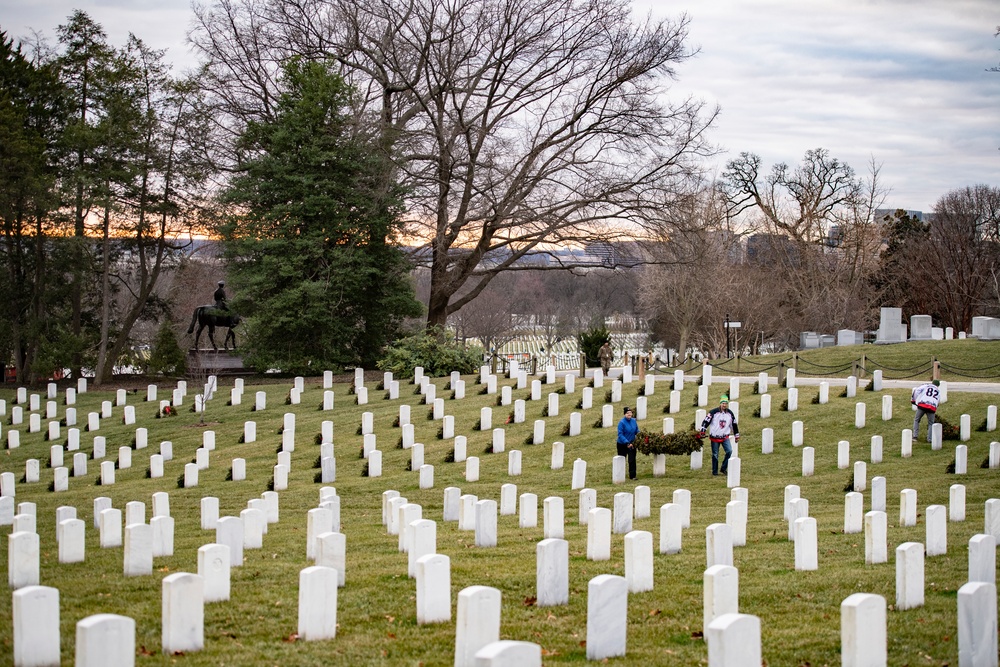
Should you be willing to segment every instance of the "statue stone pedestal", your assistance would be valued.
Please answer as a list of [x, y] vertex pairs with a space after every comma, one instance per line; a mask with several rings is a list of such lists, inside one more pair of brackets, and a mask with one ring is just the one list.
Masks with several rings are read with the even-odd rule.
[[252, 368], [245, 367], [242, 358], [234, 351], [202, 349], [198, 350], [189, 350], [187, 357], [188, 374], [199, 373], [204, 373], [216, 375], [236, 375], [251, 374], [255, 372]]

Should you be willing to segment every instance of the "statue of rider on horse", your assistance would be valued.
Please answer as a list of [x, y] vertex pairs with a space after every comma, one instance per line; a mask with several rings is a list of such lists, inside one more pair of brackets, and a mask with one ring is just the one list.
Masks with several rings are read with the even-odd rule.
[[236, 347], [236, 340], [233, 328], [241, 322], [240, 316], [230, 311], [228, 305], [224, 288], [224, 282], [220, 281], [213, 296], [215, 301], [213, 305], [198, 306], [194, 311], [189, 329], [188, 334], [194, 333], [196, 324], [198, 328], [195, 337], [194, 347], [197, 351], [201, 333], [207, 326], [208, 330], [208, 337], [212, 345], [213, 350], [218, 350], [214, 337], [214, 333], [217, 326], [227, 328], [227, 332], [224, 342], [224, 349], [228, 351], [230, 340], [234, 351]]

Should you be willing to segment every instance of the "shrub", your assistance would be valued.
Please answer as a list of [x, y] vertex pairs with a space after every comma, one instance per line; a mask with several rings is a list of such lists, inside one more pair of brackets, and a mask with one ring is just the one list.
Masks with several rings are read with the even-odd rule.
[[606, 342], [610, 342], [610, 335], [607, 329], [602, 326], [593, 328], [583, 332], [578, 335], [578, 342], [580, 351], [586, 355], [586, 363], [587, 367], [599, 367], [600, 363], [599, 352], [602, 345]]
[[476, 347], [467, 348], [456, 342], [449, 332], [433, 331], [425, 331], [415, 335], [400, 339], [388, 348], [377, 365], [380, 370], [392, 372], [396, 378], [412, 378], [415, 366], [423, 367], [425, 376], [438, 377], [447, 375], [454, 371], [464, 374], [476, 373], [482, 363], [483, 355], [482, 348]]
[[186, 356], [179, 344], [169, 321], [164, 321], [160, 326], [154, 339], [148, 363], [148, 371], [152, 374], [160, 374], [170, 376], [183, 376], [186, 371]]

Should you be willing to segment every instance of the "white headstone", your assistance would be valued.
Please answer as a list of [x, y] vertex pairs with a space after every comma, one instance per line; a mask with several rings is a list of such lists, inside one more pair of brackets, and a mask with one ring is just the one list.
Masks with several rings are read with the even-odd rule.
[[551, 538], [564, 539], [564, 505], [563, 498], [556, 496], [552, 496], [544, 499], [543, 504], [543, 534], [544, 538]]
[[153, 562], [153, 531], [149, 525], [142, 523], [134, 523], [125, 525], [124, 536], [124, 576], [138, 576], [152, 574]]
[[216, 523], [216, 543], [226, 545], [229, 549], [231, 567], [238, 567], [243, 565], [244, 531], [244, 522], [238, 517], [226, 516], [218, 519]]
[[417, 575], [417, 563], [420, 558], [437, 553], [436, 530], [436, 524], [433, 520], [425, 519], [418, 519], [409, 523], [406, 527], [408, 547], [407, 551], [408, 561], [408, 576], [415, 579]]
[[676, 503], [668, 503], [661, 506], [660, 511], [660, 529], [659, 550], [660, 554], [675, 554], [681, 552], [682, 532], [682, 507]]
[[970, 538], [968, 545], [968, 581], [978, 581], [996, 584], [996, 540], [992, 535], [978, 534]]
[[613, 575], [603, 574], [595, 577], [588, 582], [586, 647], [588, 660], [603, 660], [626, 655], [626, 646], [628, 615], [628, 586], [625, 578]]
[[761, 657], [760, 620], [758, 616], [736, 613], [727, 613], [719, 616], [710, 623], [705, 633], [708, 646], [708, 667], [756, 667], [762, 664]]
[[884, 597], [875, 594], [855, 593], [846, 598], [841, 604], [841, 659], [842, 667], [886, 667], [887, 661], [886, 601]]
[[998, 619], [997, 588], [995, 584], [983, 582], [968, 582], [958, 590], [958, 650], [960, 667], [996, 667], [998, 663]]
[[865, 564], [875, 564], [887, 562], [888, 558], [887, 539], [887, 516], [885, 512], [871, 511], [865, 514], [864, 524], [865, 540]]
[[586, 485], [586, 472], [587, 464], [585, 460], [579, 458], [574, 461], [572, 478], [571, 489], [576, 490], [584, 488]]
[[625, 563], [625, 577], [630, 593], [652, 591], [654, 582], [653, 571], [654, 556], [653, 551], [653, 537], [651, 532], [635, 530], [627, 533], [624, 539]]
[[136, 651], [135, 646], [135, 622], [132, 618], [111, 614], [96, 614], [83, 619], [76, 624], [75, 651], [75, 667], [134, 667]]
[[485, 499], [477, 502], [476, 507], [475, 545], [478, 547], [488, 548], [497, 547], [497, 504], [495, 500], [489, 499]]
[[536, 604], [540, 607], [562, 605], [569, 604], [569, 543], [562, 539], [551, 538], [541, 540], [536, 547]]
[[458, 592], [455, 644], [455, 667], [475, 667], [475, 654], [482, 648], [491, 643], [499, 640], [501, 605], [501, 593], [498, 589], [485, 586], [471, 586]]
[[625, 492], [620, 492], [615, 494], [614, 499], [613, 524], [613, 532], [616, 534], [625, 534], [631, 532], [634, 515], [634, 499], [633, 494]]
[[738, 613], [739, 578], [738, 571], [735, 567], [727, 565], [713, 565], [705, 570], [703, 577], [703, 633], [707, 632], [708, 627], [714, 619], [724, 614], [733, 613]]
[[538, 520], [538, 502], [537, 495], [532, 493], [525, 493], [520, 495], [519, 504], [519, 528], [536, 528]]
[[417, 620], [418, 625], [451, 622], [451, 603], [450, 560], [448, 556], [440, 554], [427, 554], [416, 560], [416, 598]]
[[204, 646], [204, 579], [196, 574], [178, 572], [165, 577], [162, 582], [162, 635], [161, 646], [164, 653], [171, 655], [177, 652], [187, 653], [202, 650]]
[[795, 539], [794, 557], [795, 561], [795, 569], [801, 571], [818, 570], [818, 540], [816, 519], [812, 517], [796, 518], [794, 523]]
[[13, 664], [17, 667], [48, 667], [60, 665], [60, 624], [59, 593], [58, 589], [44, 586], [27, 586], [14, 591], [12, 598], [13, 636]]
[[594, 561], [610, 560], [611, 540], [612, 512], [606, 508], [595, 507], [589, 511], [587, 523], [587, 559]]
[[864, 517], [864, 510], [863, 505], [864, 499], [862, 494], [857, 492], [848, 492], [845, 496], [844, 534], [860, 533], [863, 529]]
[[730, 527], [723, 523], [712, 523], [706, 529], [706, 567], [719, 564], [724, 565], [733, 565], [733, 554], [732, 533]]
[[926, 519], [926, 556], [930, 557], [947, 554], [947, 510], [945, 506], [941, 505], [930, 505], [925, 509]]
[[19, 589], [28, 586], [37, 586], [40, 582], [40, 546], [38, 533], [31, 531], [16, 530], [8, 534], [8, 583], [10, 588]]
[[311, 641], [336, 638], [337, 624], [337, 604], [338, 572], [333, 568], [318, 566], [310, 566], [300, 571], [299, 576], [298, 609], [298, 635], [302, 640]]
[[565, 444], [561, 441], [554, 441], [552, 445], [550, 469], [555, 470], [563, 468], [564, 460]]

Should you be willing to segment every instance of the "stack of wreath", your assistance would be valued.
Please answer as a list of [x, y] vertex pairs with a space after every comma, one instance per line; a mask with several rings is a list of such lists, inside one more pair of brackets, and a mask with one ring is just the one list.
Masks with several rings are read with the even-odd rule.
[[702, 441], [698, 431], [684, 431], [680, 433], [663, 434], [640, 430], [636, 436], [635, 443], [637, 451], [647, 455], [653, 455], [662, 454], [674, 456], [687, 455], [702, 449]]

